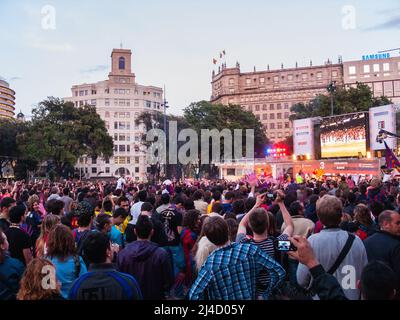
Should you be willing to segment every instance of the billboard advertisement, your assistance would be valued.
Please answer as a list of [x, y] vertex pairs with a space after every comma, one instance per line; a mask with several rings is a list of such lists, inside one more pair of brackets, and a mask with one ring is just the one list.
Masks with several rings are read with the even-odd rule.
[[[369, 109], [369, 116], [370, 138], [370, 144], [371, 150], [385, 150], [384, 142], [380, 143], [376, 140], [378, 134], [381, 129], [394, 133], [396, 133], [396, 122], [395, 109], [394, 105], [386, 105], [384, 106], [375, 107]], [[388, 145], [390, 149], [396, 149], [397, 145], [397, 139], [393, 138], [389, 138], [385, 140]]]
[[294, 164], [294, 172], [296, 173], [302, 170], [302, 172], [307, 174], [312, 175], [316, 169], [321, 169], [324, 175], [366, 175], [379, 176], [381, 171], [380, 170], [380, 163], [379, 159], [346, 159], [340, 160], [328, 159], [326, 160], [317, 160], [298, 162]]
[[321, 155], [322, 158], [355, 157], [361, 155], [365, 157], [367, 152], [367, 146], [369, 141], [368, 128], [368, 112], [356, 113], [322, 118], [320, 129]]
[[309, 155], [312, 159], [314, 156], [314, 141], [313, 136], [314, 138], [313, 127], [313, 118], [306, 118], [308, 119], [293, 120], [293, 150], [295, 155]]

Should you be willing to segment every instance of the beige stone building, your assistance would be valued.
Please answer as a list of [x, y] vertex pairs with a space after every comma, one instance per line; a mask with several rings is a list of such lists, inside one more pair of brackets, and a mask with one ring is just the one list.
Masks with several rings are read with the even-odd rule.
[[0, 118], [6, 118], [10, 119], [14, 118], [15, 112], [15, 91], [11, 89], [9, 85], [6, 81], [0, 80]]
[[102, 159], [94, 159], [83, 157], [76, 164], [83, 177], [109, 177], [124, 174], [132, 177], [136, 180], [142, 181], [146, 179], [147, 167], [145, 154], [140, 143], [145, 128], [141, 125], [135, 125], [135, 120], [143, 111], [162, 111], [163, 92], [161, 88], [153, 86], [144, 86], [137, 83], [131, 67], [131, 50], [123, 49], [113, 49], [111, 56], [112, 66], [107, 80], [89, 84], [73, 85], [71, 89], [72, 96], [64, 99], [66, 101], [71, 101], [78, 107], [87, 104], [96, 106], [97, 112], [105, 122], [109, 133], [114, 138], [114, 156], [108, 160]]
[[265, 128], [267, 136], [271, 141], [276, 142], [281, 141], [292, 134], [292, 125], [289, 119], [291, 105], [302, 102], [307, 103], [318, 94], [326, 94], [328, 84], [335, 80], [337, 86], [343, 85], [343, 69], [341, 63], [335, 64], [328, 62], [324, 65], [292, 68], [273, 70], [267, 70], [255, 72], [241, 72], [239, 63], [233, 68], [227, 68], [224, 64], [217, 74], [213, 72], [212, 79], [212, 92], [211, 103], [234, 104], [240, 105], [247, 110], [252, 111], [263, 124]]
[[344, 62], [343, 66], [344, 82], [346, 86], [355, 86], [357, 82], [366, 83], [371, 89], [375, 97], [386, 96], [394, 102], [392, 103], [400, 103], [400, 57], [391, 57], [393, 58], [374, 59], [368, 60], [352, 61]]

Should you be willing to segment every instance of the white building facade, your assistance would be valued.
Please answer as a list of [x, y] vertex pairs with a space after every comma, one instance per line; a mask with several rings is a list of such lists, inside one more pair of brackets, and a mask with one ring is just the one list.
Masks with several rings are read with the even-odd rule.
[[72, 85], [72, 97], [64, 98], [64, 100], [73, 102], [77, 108], [86, 104], [96, 106], [97, 112], [105, 122], [109, 133], [114, 141], [114, 152], [112, 157], [108, 160], [100, 158], [94, 159], [86, 157], [80, 158], [76, 166], [81, 176], [85, 178], [117, 177], [122, 174], [133, 177], [136, 181], [146, 181], [147, 173], [146, 155], [140, 142], [144, 133], [144, 125], [136, 125], [135, 121], [142, 112], [163, 111], [163, 92], [161, 87], [138, 85], [135, 80], [135, 75], [131, 70], [131, 50], [123, 49], [113, 49], [111, 56], [112, 62], [111, 71], [108, 76], [108, 80], [90, 84]]

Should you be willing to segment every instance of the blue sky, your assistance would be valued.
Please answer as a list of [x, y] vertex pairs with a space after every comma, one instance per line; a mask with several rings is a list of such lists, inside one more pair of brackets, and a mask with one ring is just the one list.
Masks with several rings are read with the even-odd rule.
[[[265, 69], [268, 63], [271, 69], [294, 66], [296, 61], [301, 65], [308, 65], [311, 58], [314, 65], [321, 64], [329, 58], [336, 61], [339, 54], [346, 60], [359, 60], [363, 54], [374, 53], [380, 50], [400, 47], [400, 4], [398, 0], [347, 0], [323, 1], [217, 0], [149, 0], [143, 1], [129, 0], [62, 0], [0, 0], [0, 76], [8, 80], [17, 94], [17, 109], [28, 115], [36, 104], [48, 96], [69, 97], [72, 84], [105, 80], [109, 71], [111, 50], [120, 46], [121, 40], [124, 47], [133, 50], [133, 69], [138, 83], [146, 85], [166, 86], [170, 112], [178, 114], [192, 102], [209, 98], [211, 94], [211, 73], [213, 69], [212, 59], [225, 49], [227, 65], [231, 66], [240, 61], [242, 72]], [[41, 28], [44, 15], [40, 12], [45, 4], [55, 7], [55, 30]], [[344, 29], [342, 22], [346, 15], [341, 11], [345, 5], [353, 5], [355, 12], [355, 29]]]

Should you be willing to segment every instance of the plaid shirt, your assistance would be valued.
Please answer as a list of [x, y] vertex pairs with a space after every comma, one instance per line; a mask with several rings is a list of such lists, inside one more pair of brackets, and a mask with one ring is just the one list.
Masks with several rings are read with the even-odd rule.
[[271, 291], [285, 276], [285, 272], [281, 265], [274, 260], [266, 253], [260, 250], [257, 246], [250, 244], [244, 244], [235, 243], [215, 250], [208, 258], [201, 268], [199, 272], [198, 276], [189, 293], [189, 300], [202, 300], [206, 298], [212, 300], [256, 300], [256, 282], [258, 273], [263, 269], [267, 270], [270, 276], [270, 282], [262, 297], [267, 299]]

